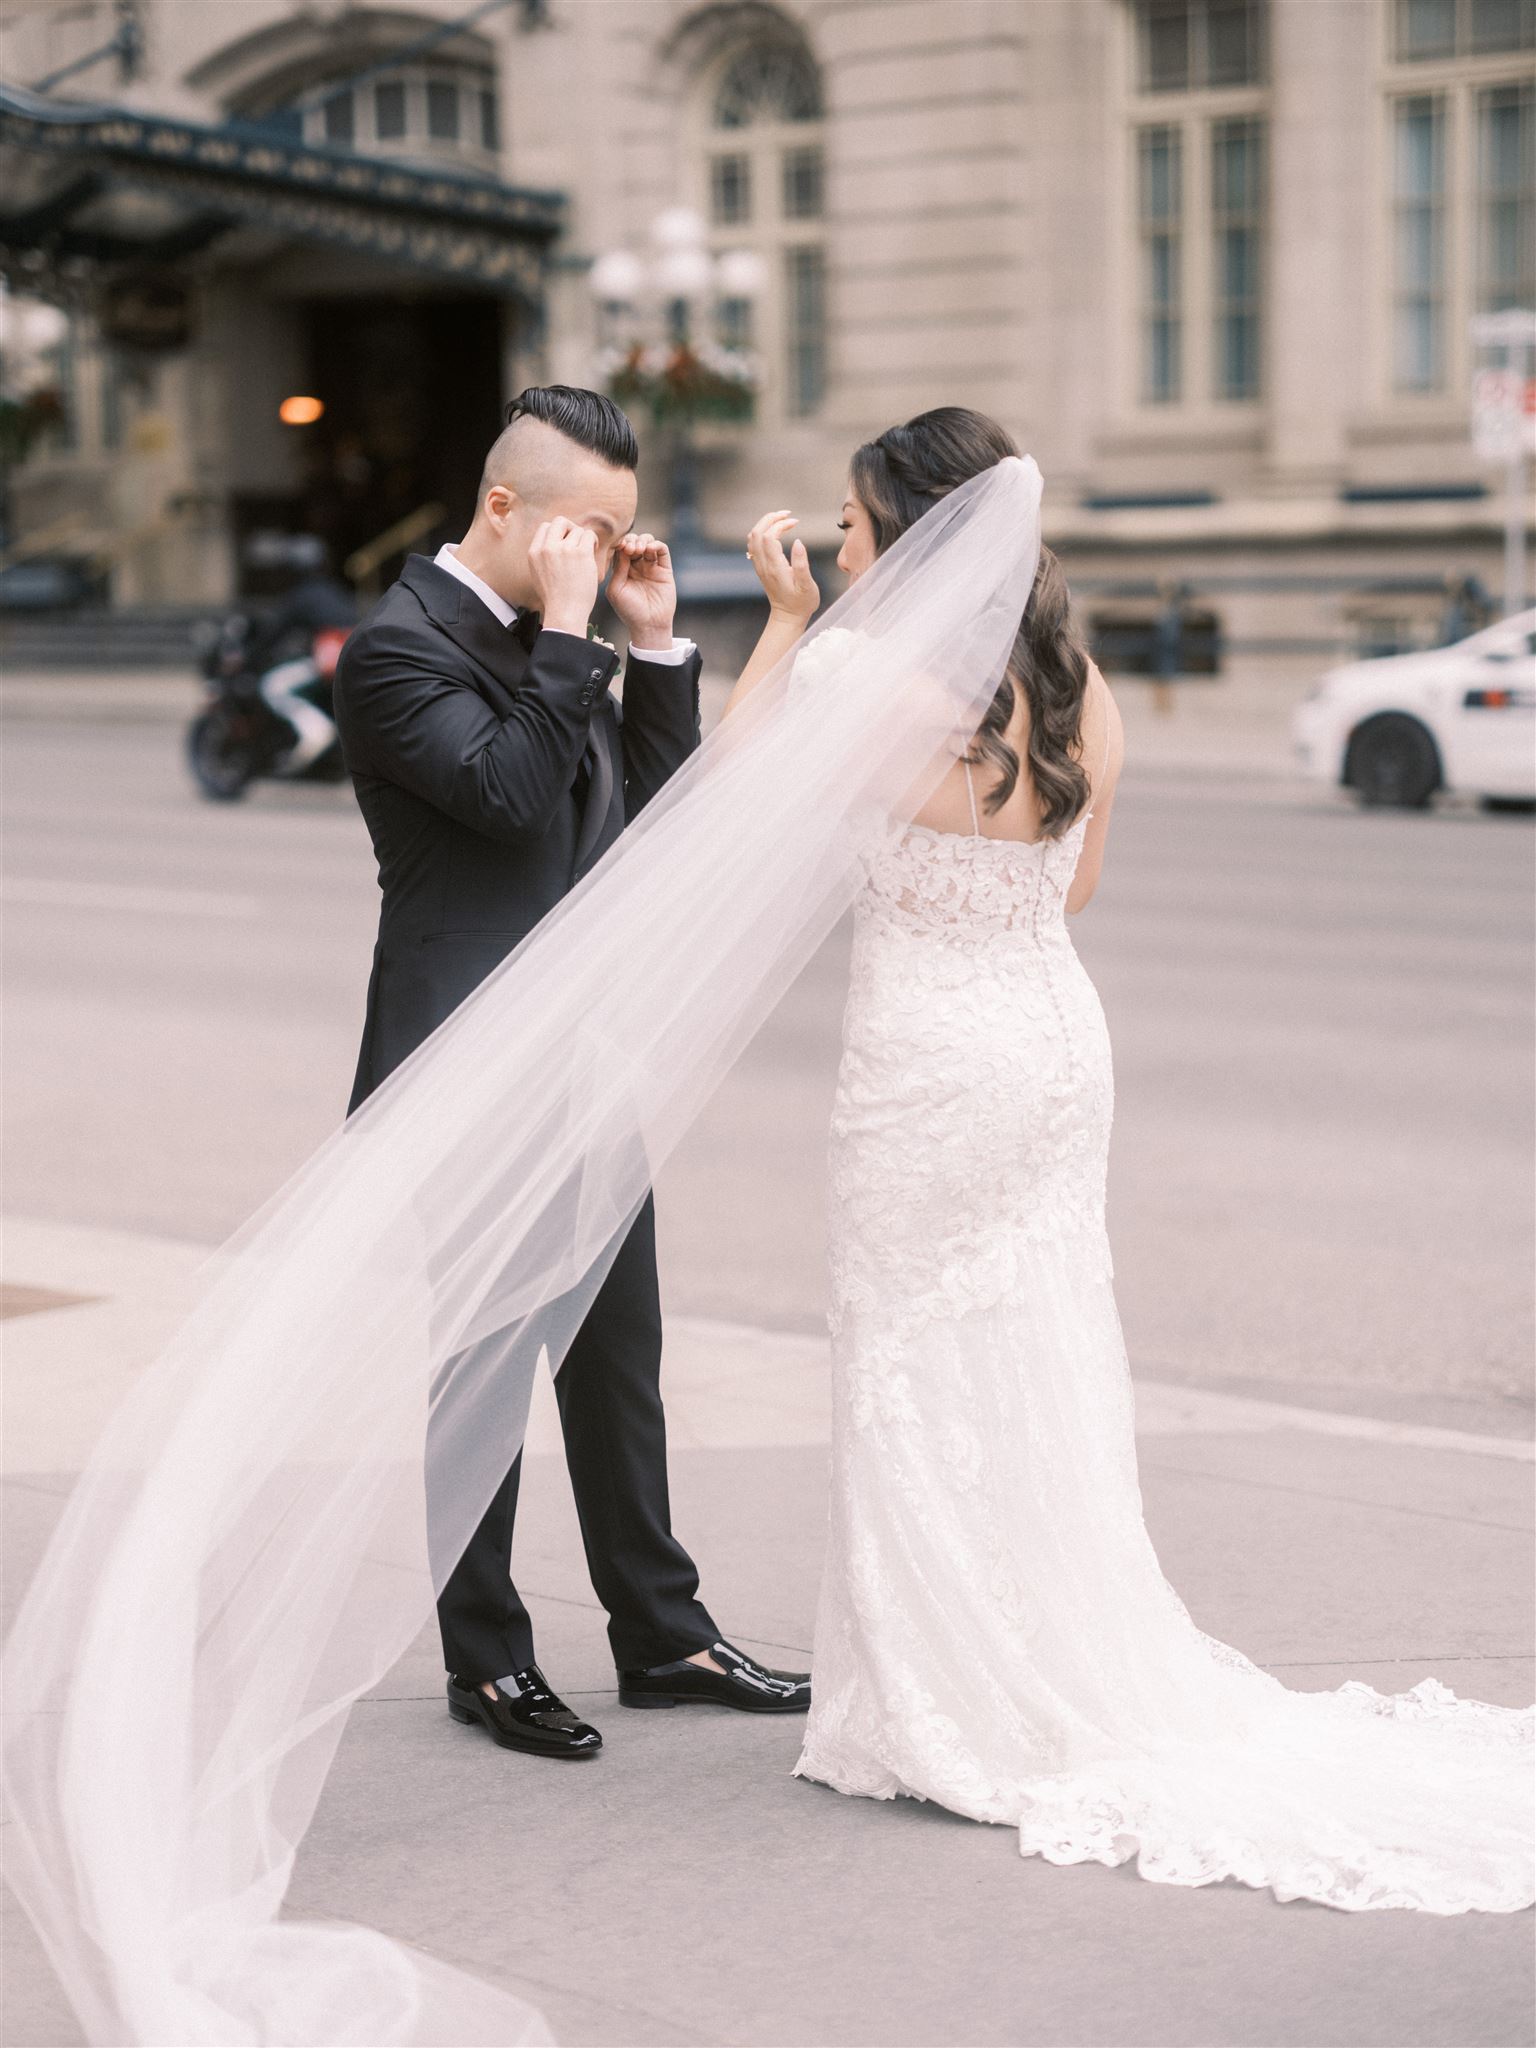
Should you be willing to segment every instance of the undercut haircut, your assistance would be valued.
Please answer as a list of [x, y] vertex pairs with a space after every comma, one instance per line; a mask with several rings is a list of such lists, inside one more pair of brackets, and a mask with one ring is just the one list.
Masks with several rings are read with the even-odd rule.
[[614, 468], [636, 470], [640, 453], [633, 427], [625, 414], [608, 396], [583, 388], [554, 385], [524, 389], [507, 407], [506, 425], [524, 417], [542, 421], [579, 447], [589, 451]]

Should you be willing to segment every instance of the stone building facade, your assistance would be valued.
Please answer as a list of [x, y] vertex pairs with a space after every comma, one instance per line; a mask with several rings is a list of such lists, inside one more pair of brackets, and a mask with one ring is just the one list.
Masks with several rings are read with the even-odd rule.
[[[315, 151], [496, 182], [556, 208], [557, 224], [532, 236], [538, 289], [425, 271], [384, 248], [321, 246], [251, 212], [177, 263], [198, 307], [188, 346], [125, 378], [85, 304], [75, 327], [73, 444], [39, 448], [17, 477], [34, 520], [103, 490], [133, 518], [179, 497], [195, 508], [173, 535], [118, 562], [118, 599], [213, 599], [229, 587], [234, 527], [297, 498], [308, 430], [279, 420], [284, 395], [323, 376], [330, 417], [348, 413], [347, 380], [415, 379], [441, 438], [472, 422], [451, 462], [402, 452], [388, 492], [378, 482], [410, 436], [397, 397], [354, 404], [325, 461], [356, 470], [346, 544], [420, 491], [461, 522], [470, 441], [489, 438], [497, 400], [534, 375], [589, 382], [605, 340], [674, 329], [680, 313], [661, 283], [604, 305], [589, 290], [595, 257], [627, 250], [654, 281], [657, 219], [692, 208], [714, 253], [755, 252], [761, 287], [694, 304], [691, 330], [751, 348], [762, 369], [753, 422], [704, 424], [694, 436], [704, 532], [725, 551], [768, 506], [794, 505], [813, 544], [830, 549], [848, 450], [874, 431], [936, 402], [972, 404], [1001, 418], [1046, 472], [1048, 526], [1102, 647], [1123, 666], [1158, 660], [1158, 621], [1183, 619], [1179, 661], [1227, 674], [1295, 678], [1338, 651], [1419, 643], [1445, 629], [1448, 590], [1473, 576], [1497, 599], [1503, 514], [1500, 473], [1474, 451], [1468, 423], [1474, 313], [1536, 303], [1536, 31], [1531, 0], [668, 0], [509, 0], [434, 44], [428, 38], [470, 7], [282, 0], [142, 0], [143, 62], [118, 82], [110, 59], [57, 85], [50, 99], [111, 101], [202, 127], [262, 123]], [[0, 72], [24, 86], [71, 62], [110, 32], [114, 9], [12, 0]], [[646, 516], [669, 516], [661, 437], [653, 435]]]

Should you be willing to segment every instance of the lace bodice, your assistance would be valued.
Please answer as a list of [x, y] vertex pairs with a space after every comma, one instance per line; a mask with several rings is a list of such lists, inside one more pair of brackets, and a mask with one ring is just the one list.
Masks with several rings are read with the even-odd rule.
[[911, 827], [869, 859], [859, 899], [841, 1072], [832, 1125], [831, 1179], [834, 1316], [865, 1315], [900, 1336], [931, 1315], [993, 1304], [1016, 1286], [1021, 1244], [1070, 1241], [1095, 1272], [1109, 1271], [1102, 1213], [1113, 1083], [1102, 1010], [1066, 932], [1065, 903], [1086, 827], [1084, 818], [1059, 839], [1027, 843]]
[[907, 826], [895, 843], [872, 859], [858, 909], [864, 921], [976, 951], [1003, 937], [1023, 937], [1038, 944], [1063, 935], [1065, 906], [1091, 813], [1085, 813], [1062, 837], [1031, 842], [937, 831], [916, 824]]

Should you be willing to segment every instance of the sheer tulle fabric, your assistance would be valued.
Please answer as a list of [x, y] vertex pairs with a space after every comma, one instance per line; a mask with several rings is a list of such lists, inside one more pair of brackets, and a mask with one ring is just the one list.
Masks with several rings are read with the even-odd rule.
[[831, 1537], [814, 1648], [815, 1693], [799, 1772], [850, 1794], [925, 1797], [974, 1819], [1016, 1826], [1022, 1850], [1058, 1862], [1135, 1862], [1145, 1878], [1190, 1886], [1227, 1878], [1347, 1910], [1406, 1906], [1435, 1913], [1519, 1909], [1532, 1901], [1532, 1714], [1459, 1699], [1430, 1679], [1398, 1699], [1353, 1682], [1334, 1692], [1296, 1693], [1199, 1629], [1161, 1573], [1141, 1512], [1129, 1370], [1112, 1292], [1103, 1206], [1114, 1095], [1109, 1040], [1097, 995], [1072, 946], [1063, 912], [1087, 821], [1031, 846], [912, 829], [872, 856], [859, 902], [842, 1066], [833, 1117], [830, 1196], [834, 1337]]
[[15, 1826], [8, 1871], [95, 2043], [460, 2044], [544, 2039], [541, 2020], [525, 2004], [362, 1927], [295, 1924], [279, 1918], [291, 1867], [352, 1704], [408, 1646], [521, 1441], [536, 1360], [559, 1362], [658, 1166], [854, 894], [864, 851], [908, 818], [977, 723], [1001, 676], [1037, 565], [1040, 478], [1032, 462], [1009, 460], [945, 499], [830, 611], [804, 645], [823, 665], [822, 687], [797, 691], [788, 661], [726, 722], [581, 887], [215, 1258], [194, 1314], [112, 1423], [68, 1506], [7, 1647], [6, 1781]]

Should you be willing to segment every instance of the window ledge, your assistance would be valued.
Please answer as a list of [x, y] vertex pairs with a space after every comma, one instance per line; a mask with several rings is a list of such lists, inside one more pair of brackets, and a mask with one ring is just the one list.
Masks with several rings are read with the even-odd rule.
[[1095, 437], [1095, 453], [1105, 458], [1186, 452], [1261, 452], [1266, 428], [1263, 408], [1247, 404], [1233, 408], [1231, 415], [1213, 419], [1209, 414], [1184, 415], [1172, 408], [1160, 418], [1126, 420]]
[[1400, 447], [1405, 438], [1437, 444], [1456, 444], [1471, 451], [1471, 430], [1467, 404], [1440, 395], [1426, 401], [1396, 400], [1378, 410], [1352, 417], [1345, 425], [1346, 445], [1361, 448]]

